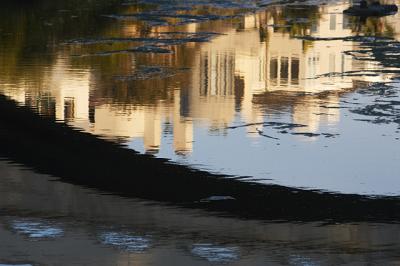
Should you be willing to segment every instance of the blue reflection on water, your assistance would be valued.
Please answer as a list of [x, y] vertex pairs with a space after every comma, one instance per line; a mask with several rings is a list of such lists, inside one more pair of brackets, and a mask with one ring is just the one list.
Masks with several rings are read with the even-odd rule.
[[31, 238], [54, 238], [59, 237], [63, 235], [63, 230], [60, 228], [42, 221], [17, 220], [11, 223], [11, 227], [16, 231], [19, 233], [26, 235]]
[[122, 233], [118, 232], [104, 232], [100, 237], [103, 244], [114, 246], [120, 249], [131, 252], [143, 252], [149, 248], [150, 246], [150, 241], [148, 238], [140, 236], [135, 236]]
[[234, 261], [239, 259], [239, 249], [236, 247], [227, 247], [219, 246], [211, 244], [194, 244], [191, 251], [192, 253], [193, 254], [197, 256], [207, 260], [210, 262], [226, 263], [229, 262]]

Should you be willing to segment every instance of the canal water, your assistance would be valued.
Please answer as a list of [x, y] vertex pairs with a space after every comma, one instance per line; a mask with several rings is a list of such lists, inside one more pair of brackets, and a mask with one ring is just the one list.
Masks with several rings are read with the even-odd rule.
[[398, 224], [366, 223], [297, 223], [281, 221], [273, 222], [239, 219], [219, 216], [197, 210], [183, 209], [152, 202], [109, 195], [74, 185], [54, 181], [54, 177], [34, 173], [26, 168], [1, 160], [0, 199], [0, 265], [155, 265], [334, 265], [398, 265], [399, 261], [400, 237]]
[[[353, 3], [346, 1], [219, 1], [197, 0], [185, 1], [151, 0], [41, 1], [0, 3], [0, 93], [43, 116], [55, 118], [58, 122], [123, 145], [134, 150], [202, 170], [242, 177], [247, 181], [328, 192], [374, 196], [399, 196], [400, 192], [400, 49], [400, 15], [364, 19], [342, 15]], [[62, 260], [68, 265], [184, 265], [221, 264], [244, 265], [364, 265], [372, 262], [381, 265], [400, 263], [398, 224], [332, 224], [247, 221], [110, 195], [73, 185], [52, 181], [55, 177], [41, 175], [5, 157], [0, 166], [0, 265], [53, 265]]]

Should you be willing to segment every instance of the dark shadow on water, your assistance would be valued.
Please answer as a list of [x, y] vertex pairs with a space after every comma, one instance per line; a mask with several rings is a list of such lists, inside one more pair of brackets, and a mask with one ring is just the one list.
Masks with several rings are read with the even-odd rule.
[[0, 95], [0, 155], [20, 164], [24, 164], [37, 172], [55, 176], [66, 182], [95, 188], [120, 195], [154, 200], [176, 204], [180, 206], [206, 209], [244, 218], [252, 218], [272, 220], [340, 222], [367, 221], [380, 221], [395, 222], [400, 221], [400, 200], [395, 197], [374, 198], [357, 195], [347, 195], [297, 189], [274, 185], [256, 184], [192, 169], [189, 167], [170, 163], [166, 160], [155, 158], [149, 155], [142, 155], [114, 143], [99, 139], [90, 134], [75, 130], [62, 123], [55, 123], [53, 119], [39, 116], [26, 107], [17, 106], [14, 102]]

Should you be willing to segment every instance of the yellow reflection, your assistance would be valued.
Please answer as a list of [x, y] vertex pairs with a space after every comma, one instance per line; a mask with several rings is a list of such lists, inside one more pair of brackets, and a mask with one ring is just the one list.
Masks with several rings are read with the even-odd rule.
[[[388, 77], [349, 77], [341, 74], [351, 71], [377, 67], [369, 61], [357, 62], [343, 52], [357, 48], [355, 43], [337, 39], [353, 35], [354, 28], [348, 18], [341, 13], [350, 6], [346, 1], [310, 9], [307, 21], [292, 25], [286, 24], [287, 7], [272, 7], [265, 11], [226, 21], [216, 21], [200, 24], [192, 23], [179, 27], [184, 32], [218, 32], [223, 33], [208, 42], [168, 46], [174, 53], [165, 55], [145, 54], [118, 54], [99, 58], [87, 57], [78, 59], [66, 58], [61, 50], [50, 67], [43, 65], [40, 71], [29, 69], [18, 82], [2, 87], [3, 93], [22, 104], [34, 105], [42, 113], [54, 115], [56, 119], [66, 121], [89, 132], [111, 138], [142, 139], [147, 152], [154, 153], [160, 150], [164, 121], [172, 121], [173, 147], [178, 154], [187, 154], [193, 151], [194, 123], [200, 123], [212, 130], [222, 130], [233, 123], [238, 114], [243, 123], [256, 124], [262, 122], [276, 111], [289, 107], [285, 112], [291, 112], [292, 123], [305, 125], [296, 132], [318, 132], [321, 124], [336, 125], [340, 119], [340, 108], [321, 108], [322, 103], [331, 107], [340, 107], [340, 91], [354, 89], [358, 81], [381, 81]], [[134, 81], [123, 85], [118, 84], [99, 89], [105, 79], [102, 75], [129, 74], [144, 65], [159, 65], [175, 67], [190, 67], [190, 70], [170, 78]], [[143, 22], [125, 22], [119, 35], [128, 37], [147, 36], [176, 31], [176, 27], [168, 26], [148, 28]], [[257, 137], [257, 125], [247, 127], [249, 137]], [[387, 18], [386, 26], [400, 22], [394, 18]], [[301, 93], [301, 100], [291, 100], [293, 93]], [[294, 35], [308, 35], [308, 39], [294, 38]], [[328, 95], [321, 97], [321, 93], [330, 91]], [[293, 12], [291, 19], [298, 19]]]

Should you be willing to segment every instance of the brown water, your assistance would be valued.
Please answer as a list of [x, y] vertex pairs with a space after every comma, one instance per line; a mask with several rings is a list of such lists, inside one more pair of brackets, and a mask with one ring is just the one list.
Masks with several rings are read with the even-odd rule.
[[[399, 59], [400, 15], [363, 19], [345, 16], [341, 13], [351, 5], [347, 1], [334, 1], [282, 3], [265, 1], [116, 1], [38, 1], [34, 3], [0, 3], [0, 92], [22, 105], [29, 106], [41, 115], [54, 117], [59, 121], [106, 139], [119, 142], [135, 150], [214, 172], [248, 177], [256, 182], [319, 190], [372, 195], [400, 195], [400, 139]], [[363, 265], [373, 262], [379, 265], [398, 264], [398, 224], [350, 224], [328, 225], [244, 221], [103, 194], [71, 185], [50, 181], [48, 177], [2, 161], [0, 168], [0, 240], [0, 263], [53, 265], [62, 260], [68, 265], [137, 265], [190, 265], [231, 263], [235, 265], [333, 265], [340, 264]]]
[[23, 264], [40, 265], [287, 265], [397, 265], [400, 260], [398, 251], [400, 247], [399, 225], [373, 223], [335, 224], [272, 222], [252, 221], [221, 217], [200, 211], [176, 208], [156, 203], [123, 198], [111, 195], [101, 194], [95, 191], [60, 182], [50, 181], [55, 178], [33, 173], [25, 168], [1, 161], [0, 195], [0, 263], [15, 265]]

